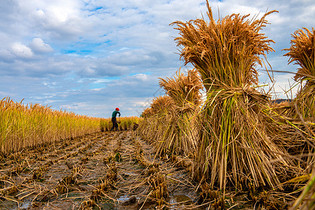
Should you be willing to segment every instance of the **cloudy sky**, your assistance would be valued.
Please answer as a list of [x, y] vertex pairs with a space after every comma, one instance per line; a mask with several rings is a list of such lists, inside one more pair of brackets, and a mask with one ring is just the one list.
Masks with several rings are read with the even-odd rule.
[[[1, 0], [0, 9], [0, 99], [4, 97], [11, 97], [15, 102], [24, 99], [24, 103], [37, 103], [50, 106], [54, 109], [62, 109], [84, 115], [99, 117], [109, 117], [115, 107], [120, 107], [123, 116], [138, 116], [154, 96], [164, 94], [158, 85], [158, 77], [172, 76], [180, 67], [185, 68], [179, 59], [178, 50], [174, 39], [179, 33], [168, 24], [178, 20], [185, 21], [202, 17], [206, 12], [205, 0], [71, 0]], [[260, 15], [268, 11], [275, 9], [280, 12], [267, 17], [270, 23], [264, 31], [269, 38], [273, 39], [276, 43], [271, 46], [277, 51], [268, 55], [268, 59], [274, 70], [290, 71], [294, 72], [298, 66], [292, 65], [287, 65], [287, 60], [282, 49], [290, 47], [291, 34], [296, 30], [303, 27], [312, 28], [315, 24], [315, 0], [224, 0], [210, 2], [217, 20], [219, 11], [221, 17], [233, 13]], [[275, 74], [275, 93], [277, 97], [286, 97], [282, 90], [287, 90], [293, 83], [292, 74], [283, 74]], [[264, 71], [261, 71], [260, 81], [262, 84], [270, 82]]]

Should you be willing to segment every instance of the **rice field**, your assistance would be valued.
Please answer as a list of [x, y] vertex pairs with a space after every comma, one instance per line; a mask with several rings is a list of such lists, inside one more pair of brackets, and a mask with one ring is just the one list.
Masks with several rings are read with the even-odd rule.
[[267, 53], [274, 51], [270, 45], [274, 41], [265, 36], [262, 30], [268, 25], [267, 16], [278, 11], [267, 12], [260, 18], [251, 18], [247, 15], [234, 14], [215, 20], [208, 2], [207, 18], [171, 23], [180, 35], [175, 40], [180, 50], [180, 58], [194, 68], [186, 71], [179, 69], [172, 78], [159, 78], [159, 86], [165, 90], [165, 95], [154, 98], [148, 108], [143, 111], [141, 117], [126, 117], [118, 119], [119, 132], [109, 131], [112, 126], [111, 119], [92, 118], [62, 111], [57, 111], [45, 106], [14, 102], [9, 98], [2, 99], [0, 103], [0, 209], [208, 209], [315, 209], [315, 95], [315, 29], [302, 28], [292, 34], [291, 47], [285, 50], [290, 63], [299, 64], [294, 78], [301, 87], [294, 99], [278, 104], [271, 100], [271, 96], [267, 93], [259, 91], [258, 68], [264, 68], [268, 71]]
[[[0, 102], [0, 144], [1, 148], [0, 152], [4, 154], [19, 151], [27, 147], [34, 147], [43, 144], [51, 143], [65, 139], [70, 139], [84, 135], [102, 131], [109, 131], [112, 125], [110, 119], [103, 119], [77, 115], [77, 114], [64, 111], [52, 110], [50, 107], [37, 104], [24, 104], [21, 102], [15, 102], [8, 97], [2, 99]], [[140, 122], [140, 119], [136, 117], [122, 117], [119, 121], [119, 130], [125, 130], [134, 129], [136, 125]]]

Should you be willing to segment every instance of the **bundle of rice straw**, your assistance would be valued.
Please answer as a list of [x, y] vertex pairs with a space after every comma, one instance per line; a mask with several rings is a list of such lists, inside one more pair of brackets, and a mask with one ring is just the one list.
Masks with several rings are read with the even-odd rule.
[[203, 19], [192, 20], [186, 23], [178, 21], [174, 23], [181, 36], [175, 39], [181, 48], [181, 56], [186, 63], [191, 63], [200, 74], [204, 85], [207, 91], [207, 100], [201, 114], [203, 128], [201, 132], [196, 159], [195, 175], [197, 179], [209, 179], [211, 187], [219, 187], [224, 193], [227, 185], [240, 190], [252, 186], [256, 187], [265, 186], [276, 188], [281, 177], [286, 176], [291, 160], [284, 148], [275, 144], [268, 131], [271, 126], [266, 126], [266, 113], [264, 109], [268, 109], [268, 97], [255, 90], [252, 85], [258, 85], [258, 73], [256, 69], [257, 65], [264, 66], [265, 60], [260, 57], [273, 50], [270, 45], [273, 41], [268, 39], [259, 31], [267, 25], [266, 17], [275, 11], [268, 12], [259, 19], [248, 19], [248, 15], [244, 16], [233, 14], [217, 21], [214, 20], [211, 9], [207, 0], [208, 11], [207, 15], [209, 19], [208, 23]]
[[199, 132], [198, 131], [195, 114], [201, 102], [201, 98], [200, 89], [202, 88], [202, 84], [199, 76], [197, 70], [189, 70], [186, 76], [179, 70], [173, 78], [165, 78], [167, 79], [160, 78], [160, 86], [164, 88], [166, 92], [173, 100], [175, 104], [175, 108], [169, 114], [169, 119], [165, 135], [163, 137], [159, 143], [157, 147], [157, 152], [161, 154], [167, 151], [170, 155], [177, 154], [188, 155], [195, 151], [197, 147], [198, 139]]
[[310, 29], [304, 28], [296, 31], [292, 34], [291, 47], [283, 50], [289, 51], [284, 55], [289, 57], [289, 63], [293, 63], [300, 66], [294, 78], [296, 81], [302, 83], [296, 97], [293, 101], [294, 109], [295, 112], [292, 117], [300, 119], [302, 125], [296, 124], [302, 129], [306, 131], [308, 135], [307, 136], [304, 147], [299, 148], [303, 156], [307, 155], [306, 156], [306, 163], [305, 172], [309, 174], [315, 162], [314, 151], [315, 153], [315, 84], [315, 31], [313, 27], [311, 31]]
[[296, 109], [296, 113], [300, 119], [310, 125], [314, 125], [315, 121], [315, 58], [315, 31], [313, 27], [311, 31], [306, 28], [303, 29], [299, 29], [292, 34], [293, 40], [291, 40], [291, 47], [288, 49], [284, 49], [289, 52], [284, 55], [289, 57], [289, 63], [293, 62], [300, 66], [294, 78], [297, 81], [303, 84], [298, 92], [296, 97], [293, 102]]
[[164, 134], [164, 130], [166, 129], [165, 124], [168, 119], [168, 113], [172, 110], [174, 106], [174, 102], [170, 96], [160, 96], [154, 98], [149, 108], [148, 108], [142, 113], [143, 119], [138, 128], [137, 131], [139, 135], [145, 138], [149, 138], [153, 143], [158, 141], [162, 138]]

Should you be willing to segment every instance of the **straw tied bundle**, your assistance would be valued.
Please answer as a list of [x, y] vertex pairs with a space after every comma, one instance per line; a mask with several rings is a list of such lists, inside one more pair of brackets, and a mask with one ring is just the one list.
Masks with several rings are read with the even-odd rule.
[[169, 110], [173, 108], [174, 107], [174, 103], [173, 99], [169, 96], [160, 96], [155, 98], [154, 98], [149, 108], [148, 108], [141, 114], [144, 118], [139, 127], [137, 130], [139, 134], [145, 138], [149, 136], [153, 143], [157, 142], [162, 138], [163, 134], [163, 129], [165, 129], [165, 125], [168, 119], [166, 117], [168, 114]]
[[[162, 139], [158, 144], [157, 150], [158, 154], [162, 154], [166, 151], [171, 155], [175, 154], [179, 154], [188, 155], [197, 150], [197, 139], [199, 132], [196, 126], [196, 120], [195, 113], [199, 106], [201, 102], [201, 98], [200, 89], [202, 88], [202, 84], [199, 76], [197, 70], [189, 70], [186, 76], [179, 70], [173, 78], [160, 78], [160, 86], [164, 88], [167, 95], [171, 97], [174, 102], [174, 106], [173, 109], [169, 109], [168, 119], [164, 124], [166, 125], [165, 134]], [[170, 124], [165, 124], [167, 122]]]
[[314, 126], [315, 116], [315, 61], [315, 31], [313, 27], [311, 31], [305, 28], [304, 30], [300, 29], [295, 32], [292, 36], [294, 40], [291, 40], [291, 47], [285, 50], [289, 52], [284, 55], [289, 57], [289, 63], [295, 62], [293, 63], [300, 65], [300, 67], [297, 72], [294, 78], [297, 81], [304, 82], [304, 84], [301, 88], [296, 97], [294, 101], [295, 106], [298, 117], [300, 117], [302, 121], [310, 121]]
[[205, 178], [209, 180], [212, 187], [217, 186], [224, 191], [227, 185], [243, 189], [252, 185], [258, 187], [267, 185], [275, 188], [280, 183], [278, 176], [281, 174], [285, 176], [290, 160], [287, 159], [286, 151], [274, 143], [268, 134], [268, 128], [263, 109], [267, 107], [268, 97], [255, 90], [252, 86], [258, 84], [258, 73], [256, 69], [257, 64], [264, 67], [264, 60], [260, 57], [273, 50], [269, 45], [274, 41], [268, 39], [259, 31], [267, 25], [266, 16], [276, 11], [267, 12], [261, 19], [248, 20], [248, 15], [244, 16], [233, 14], [217, 21], [214, 20], [210, 6], [207, 1], [209, 23], [202, 19], [192, 20], [188, 22], [174, 22], [181, 36], [175, 39], [181, 48], [181, 56], [186, 63], [191, 63], [200, 74], [204, 85], [207, 91], [207, 99], [201, 114], [203, 127], [196, 159], [195, 176], [200, 179]]
[[315, 158], [314, 154], [315, 136], [315, 69], [315, 31], [313, 27], [311, 30], [304, 28], [303, 29], [296, 30], [292, 36], [291, 45], [290, 49], [284, 49], [289, 52], [284, 55], [289, 57], [289, 63], [293, 62], [300, 66], [294, 78], [297, 82], [301, 82], [301, 87], [297, 94], [297, 95], [293, 102], [295, 109], [295, 117], [298, 117], [303, 123], [310, 136], [307, 146], [300, 152], [307, 155], [305, 172], [308, 173], [312, 170], [312, 175], [310, 179], [303, 189], [303, 190], [291, 209], [315, 209]]

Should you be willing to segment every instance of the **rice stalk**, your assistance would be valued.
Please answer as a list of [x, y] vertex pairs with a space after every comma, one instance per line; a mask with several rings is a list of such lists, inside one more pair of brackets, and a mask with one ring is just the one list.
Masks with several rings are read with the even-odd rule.
[[305, 185], [303, 190], [299, 197], [296, 200], [293, 205], [291, 209], [294, 210], [298, 209], [302, 210], [313, 209], [315, 208], [315, 170], [314, 170], [311, 177], [306, 185]]

